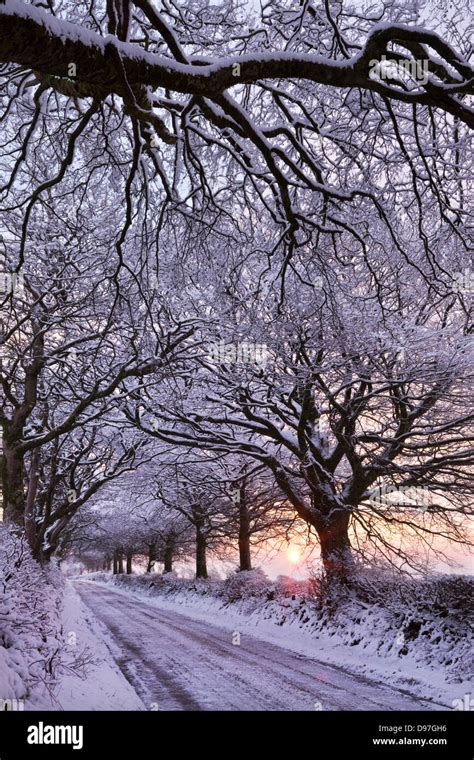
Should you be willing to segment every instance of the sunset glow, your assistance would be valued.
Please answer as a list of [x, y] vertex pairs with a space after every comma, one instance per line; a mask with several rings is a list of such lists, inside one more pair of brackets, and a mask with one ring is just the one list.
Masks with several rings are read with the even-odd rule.
[[291, 546], [290, 546], [287, 553], [288, 560], [292, 563], [297, 564], [300, 560], [300, 552], [297, 547]]

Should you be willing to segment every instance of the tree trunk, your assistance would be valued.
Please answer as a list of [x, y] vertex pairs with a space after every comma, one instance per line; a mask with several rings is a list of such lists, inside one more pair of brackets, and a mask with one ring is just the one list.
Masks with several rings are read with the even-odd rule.
[[156, 559], [156, 555], [155, 544], [153, 543], [148, 545], [148, 559], [146, 572], [151, 574]]
[[326, 526], [317, 530], [321, 548], [321, 554], [324, 570], [329, 580], [346, 584], [351, 580], [355, 572], [355, 566], [348, 532], [349, 524], [349, 512], [340, 514], [326, 521]]
[[42, 521], [37, 527], [36, 534], [30, 545], [34, 557], [42, 564], [49, 562], [51, 558], [57, 551], [62, 533], [69, 522], [72, 516], [66, 514], [58, 519], [53, 516], [49, 516]]
[[238, 541], [239, 549], [239, 565], [240, 571], [250, 571], [252, 568], [251, 561], [250, 538], [250, 520], [247, 506], [243, 489], [241, 489], [239, 507], [239, 537]]
[[113, 575], [119, 574], [118, 573], [118, 552], [116, 551], [114, 551], [113, 556]]
[[24, 526], [25, 508], [24, 467], [24, 460], [23, 455], [18, 448], [9, 445], [6, 436], [3, 441], [2, 474], [2, 485], [3, 499], [4, 519], [5, 523], [23, 530]]
[[128, 574], [132, 574], [132, 565], [133, 553], [129, 552], [127, 552], [126, 557], [126, 573]]
[[206, 537], [198, 524], [196, 527], [196, 578], [208, 579], [206, 554], [207, 544]]
[[113, 557], [113, 574], [123, 574], [124, 571], [123, 554], [120, 550], [115, 550]]
[[32, 550], [40, 551], [40, 547], [37, 546], [38, 538], [37, 524], [35, 518], [36, 514], [35, 510], [40, 472], [39, 473], [40, 459], [40, 448], [36, 448], [32, 453], [28, 481], [28, 487], [25, 505], [24, 526], [25, 524], [25, 535], [29, 545]]
[[168, 539], [166, 543], [164, 554], [164, 574], [169, 573], [173, 571], [173, 551], [174, 547], [172, 541]]

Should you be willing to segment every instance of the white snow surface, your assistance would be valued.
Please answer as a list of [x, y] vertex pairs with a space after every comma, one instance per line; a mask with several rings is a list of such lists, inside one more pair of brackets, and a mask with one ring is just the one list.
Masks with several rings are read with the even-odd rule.
[[[132, 640], [138, 662], [141, 656], [149, 659], [151, 650], [161, 650], [154, 665], [179, 677], [181, 668], [187, 675], [187, 682], [195, 680], [194, 666], [205, 682], [212, 680], [212, 673], [202, 674], [202, 659], [206, 660], [213, 640], [226, 649], [225, 658], [238, 658], [243, 646], [230, 646], [231, 636], [238, 633], [254, 652], [267, 659], [276, 648], [279, 653], [273, 657], [275, 667], [285, 657], [305, 658], [308, 677], [314, 668], [323, 674], [322, 680], [331, 683], [331, 668], [337, 668], [345, 685], [338, 684], [345, 692], [344, 700], [336, 698], [332, 692], [322, 698], [318, 677], [311, 698], [315, 704], [322, 703], [322, 709], [452, 709], [454, 700], [473, 692], [469, 678], [469, 660], [470, 642], [454, 641], [444, 630], [442, 646], [431, 645], [432, 655], [429, 663], [421, 638], [417, 649], [408, 638], [415, 616], [405, 619], [406, 641], [395, 641], [396, 631], [387, 630], [387, 616], [378, 605], [369, 606], [357, 621], [348, 622], [346, 631], [334, 621], [327, 620], [321, 626], [321, 619], [313, 609], [311, 601], [295, 594], [282, 597], [275, 593], [275, 584], [267, 584], [263, 599], [260, 578], [251, 573], [229, 581], [192, 582], [155, 575], [139, 576], [109, 576], [103, 573], [87, 577], [105, 590], [113, 588], [114, 596], [121, 595], [125, 606], [119, 623], [120, 605], [105, 594], [97, 594], [84, 577], [77, 584], [86, 600], [121, 641], [119, 645], [128, 649], [128, 642]], [[260, 675], [259, 685], [265, 677], [275, 688], [275, 695], [282, 686], [271, 670]], [[314, 709], [308, 701], [303, 704], [294, 693], [289, 700], [290, 709]], [[379, 686], [379, 693], [364, 694], [367, 679]], [[458, 667], [449, 670], [447, 652], [451, 652], [451, 659], [461, 658]], [[140, 693], [145, 702], [154, 703], [154, 695], [145, 689]], [[260, 706], [248, 707], [248, 696], [239, 709], [273, 709]], [[154, 630], [146, 632], [140, 620], [143, 615], [145, 619]], [[240, 662], [239, 675], [252, 680], [252, 673], [244, 671]], [[178, 653], [173, 642], [175, 637], [184, 637]], [[230, 688], [235, 690], [232, 673], [226, 673]], [[189, 664], [183, 663], [184, 652], [191, 651]], [[219, 699], [224, 703], [228, 694], [225, 688]], [[294, 663], [289, 662], [286, 677], [294, 668]], [[158, 609], [161, 613], [153, 615], [149, 607]], [[408, 655], [400, 654], [408, 644]], [[178, 705], [161, 709], [182, 709]], [[110, 604], [116, 612], [106, 612]], [[133, 599], [136, 606], [127, 607]], [[388, 695], [387, 688], [397, 692]], [[141, 650], [145, 639], [149, 643]]]
[[55, 567], [41, 568], [30, 556], [22, 541], [0, 528], [0, 699], [24, 700], [24, 710], [434, 710], [453, 709], [453, 699], [464, 704], [473, 691], [469, 676], [472, 660], [472, 639], [468, 619], [472, 578], [442, 578], [416, 582], [399, 580], [389, 588], [378, 580], [357, 597], [331, 607], [329, 596], [319, 608], [314, 583], [281, 577], [274, 583], [257, 571], [233, 574], [226, 580], [195, 581], [154, 574], [119, 576], [97, 573], [66, 582]]
[[118, 661], [149, 710], [178, 711], [226, 710], [241, 711], [304, 710], [424, 710], [443, 709], [443, 705], [415, 698], [408, 691], [348, 672], [342, 665], [328, 665], [314, 647], [312, 653], [296, 651], [292, 643], [276, 636], [262, 637], [253, 631], [249, 632], [242, 617], [238, 621], [215, 615], [188, 614], [171, 606], [140, 598], [107, 585], [77, 582], [77, 587], [85, 601], [108, 628], [113, 638]]
[[144, 705], [117, 665], [111, 653], [109, 639], [106, 631], [97, 619], [84, 604], [71, 584], [67, 582], [64, 597], [64, 605], [62, 616], [66, 642], [73, 648], [85, 650], [87, 659], [84, 677], [80, 677], [74, 672], [67, 673], [62, 676], [56, 696], [56, 705], [52, 705], [52, 709], [77, 710], [112, 710], [116, 711], [127, 710], [145, 710]]
[[7, 700], [16, 701], [13, 709], [32, 710], [144, 710], [143, 704], [118, 667], [105, 641], [99, 622], [84, 606], [71, 584], [65, 581], [53, 562], [49, 568], [42, 567], [32, 559], [26, 544], [0, 525], [0, 709], [4, 709]]

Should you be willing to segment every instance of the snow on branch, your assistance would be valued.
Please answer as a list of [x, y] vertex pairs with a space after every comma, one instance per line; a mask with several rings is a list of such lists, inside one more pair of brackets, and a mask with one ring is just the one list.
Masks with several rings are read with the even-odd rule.
[[[196, 96], [215, 98], [237, 84], [252, 84], [267, 79], [300, 79], [339, 88], [360, 88], [370, 90], [392, 99], [437, 107], [456, 116], [470, 127], [474, 127], [474, 112], [460, 97], [473, 94], [474, 69], [436, 34], [422, 28], [399, 25], [378, 25], [373, 28], [362, 51], [347, 59], [337, 60], [318, 55], [296, 52], [276, 51], [225, 57], [221, 60], [193, 57], [191, 64], [147, 52], [138, 44], [120, 40], [112, 35], [101, 35], [75, 23], [60, 19], [43, 10], [15, 0], [7, 0], [6, 4], [0, 6], [0, 62], [17, 64], [59, 79], [70, 78], [71, 64], [75, 65], [73, 81], [77, 80], [79, 94], [102, 98], [111, 92], [127, 97], [123, 76], [117, 63], [117, 55], [122, 62], [126, 78], [131, 87], [142, 86], [159, 87]], [[426, 85], [409, 90], [381, 81], [371, 75], [374, 60], [385, 54], [389, 43], [400, 44], [428, 55], [426, 47], [431, 47], [455, 71], [455, 75], [429, 57], [431, 69], [444, 72], [446, 81], [435, 81], [431, 75]]]

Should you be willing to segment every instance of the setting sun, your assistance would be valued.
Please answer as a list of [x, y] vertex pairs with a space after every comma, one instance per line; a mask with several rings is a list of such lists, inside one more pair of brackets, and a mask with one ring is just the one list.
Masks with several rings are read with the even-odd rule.
[[300, 558], [300, 554], [299, 550], [295, 547], [294, 546], [290, 546], [287, 553], [288, 560], [292, 563], [296, 564], [299, 562]]

